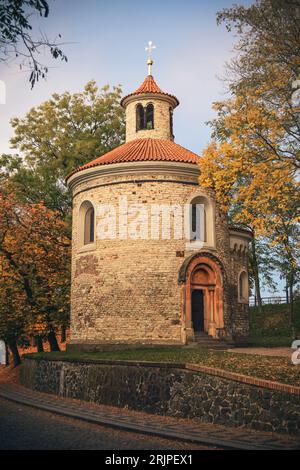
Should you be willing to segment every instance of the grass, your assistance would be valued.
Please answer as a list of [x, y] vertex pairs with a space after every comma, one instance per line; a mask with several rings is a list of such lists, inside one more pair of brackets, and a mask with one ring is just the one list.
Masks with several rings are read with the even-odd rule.
[[[87, 360], [131, 360], [176, 363], [191, 363], [204, 365], [239, 373], [250, 376], [283, 383], [300, 386], [300, 366], [292, 365], [290, 357], [263, 356], [207, 350], [203, 349], [163, 348], [158, 348], [131, 349], [111, 352], [77, 353], [58, 352], [29, 354], [30, 357], [45, 359], [67, 359], [75, 362]], [[261, 315], [256, 308], [250, 308], [250, 339], [253, 346], [261, 346], [268, 347], [283, 346], [290, 347], [292, 340], [288, 326], [288, 307], [285, 303], [280, 305], [265, 305]], [[300, 338], [300, 301], [296, 301], [295, 306], [295, 322], [297, 332]]]
[[202, 349], [185, 349], [173, 347], [175, 348], [155, 348], [133, 349], [120, 351], [106, 352], [82, 353], [69, 353], [65, 352], [41, 353], [30, 354], [29, 356], [33, 358], [48, 359], [67, 359], [75, 362], [87, 360], [133, 360], [175, 363], [191, 363], [209, 366], [243, 374], [250, 376], [283, 383], [300, 386], [300, 367], [292, 364], [290, 358], [280, 357], [273, 357], [234, 353], [223, 351], [214, 351]]
[[[254, 307], [250, 308], [250, 341], [254, 346], [269, 347], [281, 347], [279, 346], [291, 347], [292, 339], [289, 328], [288, 305], [286, 304], [279, 304], [277, 305], [265, 305], [261, 314], [259, 313], [257, 308]], [[294, 314], [296, 330], [299, 338], [300, 336], [300, 300], [296, 300], [294, 306], [295, 311]]]

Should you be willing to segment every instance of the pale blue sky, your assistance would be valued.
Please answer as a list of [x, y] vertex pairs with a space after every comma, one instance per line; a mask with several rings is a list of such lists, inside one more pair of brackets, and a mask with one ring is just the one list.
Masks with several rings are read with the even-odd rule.
[[[154, 59], [153, 75], [159, 86], [165, 91], [176, 95], [181, 103], [174, 113], [175, 141], [199, 154], [210, 139], [210, 128], [204, 123], [214, 116], [211, 108], [212, 102], [224, 98], [224, 84], [217, 78], [224, 74], [224, 64], [232, 57], [235, 38], [225, 30], [225, 26], [216, 26], [216, 12], [223, 8], [229, 7], [235, 2], [231, 0], [109, 0], [49, 0], [51, 11], [48, 19], [35, 18], [35, 25], [52, 38], [61, 33], [63, 41], [67, 43], [63, 48], [69, 59], [68, 63], [44, 60], [52, 66], [46, 80], [39, 83], [31, 90], [26, 73], [18, 70], [16, 64], [0, 65], [0, 79], [6, 83], [6, 105], [0, 104], [0, 153], [10, 152], [9, 141], [12, 131], [9, 121], [13, 116], [22, 116], [31, 108], [50, 98], [52, 93], [68, 90], [72, 92], [80, 91], [88, 80], [95, 79], [99, 86], [106, 84], [121, 85], [124, 94], [134, 91], [144, 79], [147, 73], [145, 46], [150, 39], [158, 46], [153, 55]], [[240, 0], [235, 3], [247, 5], [254, 2], [247, 0]]]
[[50, 0], [51, 11], [48, 19], [37, 19], [36, 24], [52, 38], [61, 33], [65, 42], [70, 43], [64, 46], [69, 60], [67, 64], [56, 61], [48, 61], [52, 66], [46, 82], [41, 82], [31, 92], [26, 72], [20, 72], [14, 63], [7, 67], [1, 63], [0, 78], [6, 82], [7, 92], [7, 105], [0, 105], [0, 152], [9, 150], [8, 142], [11, 135], [9, 121], [12, 116], [23, 116], [29, 108], [49, 98], [52, 92], [79, 91], [89, 79], [95, 79], [99, 85], [109, 84], [114, 85], [121, 84], [125, 94], [132, 91], [143, 81], [147, 73], [145, 46], [150, 39], [158, 46], [154, 53], [154, 63], [153, 74], [160, 87], [165, 91], [176, 94], [180, 101], [180, 105], [175, 112], [174, 119], [175, 137], [177, 142], [199, 153], [209, 140], [210, 130], [204, 123], [212, 117], [211, 104], [222, 97], [223, 85], [216, 77], [224, 72], [224, 62], [230, 58], [234, 39], [223, 27], [217, 27], [215, 17], [217, 9], [231, 6], [232, 0], [150, 0], [108, 0]]

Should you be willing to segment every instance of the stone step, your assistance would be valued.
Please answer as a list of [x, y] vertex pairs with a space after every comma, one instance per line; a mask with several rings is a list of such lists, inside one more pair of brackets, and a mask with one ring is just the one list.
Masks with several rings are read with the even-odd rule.
[[231, 349], [235, 346], [225, 343], [221, 344], [214, 344], [200, 343], [196, 342], [189, 345], [192, 348], [198, 349], [196, 348], [219, 350], [224, 350]]
[[195, 335], [195, 347], [201, 347], [209, 349], [220, 349], [218, 350], [231, 348], [235, 345], [227, 343], [224, 341], [214, 338], [206, 333], [207, 332], [197, 332]]

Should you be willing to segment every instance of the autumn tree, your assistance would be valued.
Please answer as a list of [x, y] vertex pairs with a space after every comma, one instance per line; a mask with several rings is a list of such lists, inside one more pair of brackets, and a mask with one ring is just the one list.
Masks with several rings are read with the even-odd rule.
[[0, 338], [4, 340], [12, 353], [14, 366], [19, 365], [21, 361], [18, 349], [18, 342], [25, 338], [26, 338], [28, 322], [28, 307], [26, 295], [20, 280], [15, 277], [13, 272], [6, 257], [0, 254]]
[[[287, 237], [287, 232], [294, 234], [299, 223], [299, 215], [295, 201], [299, 198], [299, 186], [296, 174], [300, 161], [299, 145], [300, 141], [299, 103], [294, 98], [293, 84], [297, 81], [300, 70], [300, 42], [299, 1], [261, 0], [248, 7], [242, 6], [233, 6], [218, 13], [218, 23], [224, 22], [228, 30], [234, 30], [238, 38], [235, 57], [227, 66], [227, 80], [229, 99], [213, 104], [218, 116], [211, 123], [213, 131], [213, 140], [204, 151], [200, 164], [201, 169], [200, 184], [214, 190], [221, 207], [230, 214], [231, 219], [236, 223], [244, 224], [254, 229], [257, 239], [252, 242], [251, 262], [259, 298], [259, 268], [257, 260], [256, 245], [262, 238], [268, 247], [277, 247], [288, 262], [290, 273], [295, 272], [296, 237]], [[291, 287], [293, 283], [293, 276], [289, 276]]]
[[[288, 167], [284, 169], [280, 163], [270, 165], [264, 161], [253, 162], [247, 159], [245, 154], [236, 150], [232, 143], [224, 142], [219, 143], [213, 142], [204, 150], [200, 165], [201, 172], [200, 181], [202, 186], [213, 189], [222, 210], [229, 213], [231, 220], [236, 224], [246, 225], [254, 231], [255, 237], [252, 242], [250, 252], [250, 271], [252, 275], [259, 307], [260, 307], [260, 281], [259, 272], [267, 277], [270, 285], [270, 272], [275, 266], [279, 269], [279, 264], [274, 261], [274, 248], [277, 244], [287, 258], [290, 250], [295, 253], [298, 249], [296, 236], [288, 237], [289, 232], [294, 234], [299, 223], [299, 212], [300, 200], [299, 184]], [[290, 272], [292, 273], [295, 268], [294, 264], [296, 260], [294, 256], [289, 258], [290, 262]]]
[[64, 177], [73, 169], [108, 151], [124, 141], [124, 113], [119, 104], [121, 90], [117, 86], [111, 90], [107, 85], [100, 90], [92, 80], [87, 84], [82, 93], [71, 94], [67, 92], [60, 95], [55, 93], [50, 100], [30, 110], [24, 118], [15, 118], [12, 122], [15, 132], [11, 144], [20, 153], [13, 155], [1, 155], [0, 160], [0, 184], [4, 189], [1, 194], [2, 199], [0, 229], [4, 238], [0, 243], [0, 253], [10, 262], [9, 266], [26, 295], [28, 306], [26, 318], [30, 318], [27, 334], [35, 337], [40, 348], [42, 348], [42, 338], [47, 337], [52, 350], [58, 348], [55, 334], [59, 327], [65, 329], [69, 321], [69, 297], [70, 281], [69, 277], [70, 253], [69, 247], [71, 230], [70, 221], [71, 198], [64, 184]]
[[[40, 78], [44, 78], [48, 72], [48, 67], [40, 62], [41, 51], [48, 50], [52, 58], [67, 61], [67, 57], [63, 52], [59, 43], [55, 40], [49, 40], [45, 34], [40, 32], [38, 37], [35, 36], [35, 32], [32, 25], [32, 16], [37, 15], [46, 19], [49, 14], [49, 2], [45, 0], [0, 0], [0, 62], [7, 62], [14, 59], [18, 62], [20, 69], [24, 69], [29, 71], [29, 78], [32, 88]], [[59, 33], [58, 38], [62, 37]]]
[[213, 124], [215, 135], [219, 138], [229, 138], [241, 149], [249, 151], [253, 148], [252, 159], [280, 162], [297, 170], [300, 166], [300, 98], [296, 99], [295, 87], [300, 91], [300, 0], [260, 0], [247, 7], [236, 5], [229, 9], [225, 9], [218, 13], [217, 18], [218, 23], [224, 23], [229, 31], [234, 31], [238, 38], [235, 57], [227, 66], [227, 86], [233, 98], [214, 104], [219, 116]]
[[[9, 184], [0, 192], [0, 255], [2, 260], [1, 287], [0, 291], [3, 308], [8, 310], [0, 311], [2, 326], [0, 330], [0, 336], [8, 338], [11, 331], [15, 336], [16, 342], [20, 338], [22, 327], [26, 328], [27, 334], [31, 336], [47, 336], [51, 350], [59, 350], [55, 333], [60, 326], [68, 326], [69, 314], [70, 241], [66, 234], [67, 224], [62, 221], [58, 213], [48, 209], [42, 204], [36, 204], [20, 203]], [[15, 331], [15, 327], [11, 317], [18, 319], [23, 316], [24, 322], [20, 327], [19, 335]], [[23, 300], [19, 304], [17, 300], [20, 296]], [[5, 289], [6, 279], [10, 281]]]

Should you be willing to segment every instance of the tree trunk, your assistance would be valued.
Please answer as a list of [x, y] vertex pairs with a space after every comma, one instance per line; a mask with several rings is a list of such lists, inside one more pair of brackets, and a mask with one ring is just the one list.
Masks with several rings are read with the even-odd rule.
[[51, 330], [47, 337], [50, 346], [50, 350], [51, 352], [56, 351], [60, 351], [60, 349], [57, 340], [56, 335], [54, 330]]
[[251, 244], [252, 264], [253, 274], [254, 278], [255, 292], [255, 296], [258, 308], [259, 313], [262, 313], [262, 304], [260, 288], [259, 271], [256, 253], [256, 248], [255, 239], [253, 236]]
[[17, 344], [15, 340], [10, 340], [9, 342], [8, 340], [8, 345], [12, 353], [13, 357], [13, 361], [14, 367], [15, 367], [21, 364], [21, 360], [18, 349]]
[[44, 352], [43, 341], [41, 336], [40, 335], [36, 335], [34, 339], [35, 339], [35, 345], [37, 348], [37, 352]]
[[7, 343], [8, 342], [5, 342], [6, 354], [6, 364], [4, 365], [9, 366], [10, 363], [9, 350]]
[[286, 294], [286, 302], [288, 305], [289, 301], [289, 288], [288, 281], [287, 281], [285, 290]]
[[61, 328], [61, 342], [65, 342], [66, 340], [66, 329], [63, 325]]
[[296, 338], [296, 334], [294, 322], [294, 306], [293, 291], [294, 281], [294, 277], [293, 272], [290, 277], [289, 288], [289, 324], [290, 326], [292, 339], [294, 339]]

